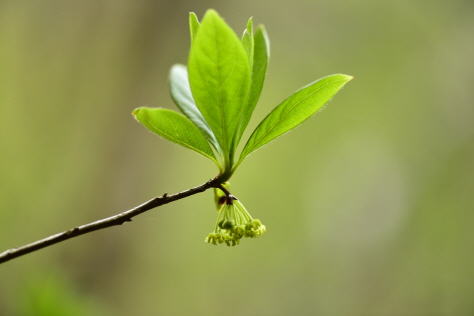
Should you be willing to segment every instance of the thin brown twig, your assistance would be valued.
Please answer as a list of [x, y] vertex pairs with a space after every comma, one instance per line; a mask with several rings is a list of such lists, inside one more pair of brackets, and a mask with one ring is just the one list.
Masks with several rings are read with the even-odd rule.
[[238, 198], [231, 194], [229, 190], [224, 186], [222, 185], [224, 184], [220, 184], [217, 186], [226, 196], [226, 203], [231, 205], [233, 204], [233, 200], [238, 200]]
[[217, 188], [221, 186], [217, 176], [203, 184], [185, 191], [171, 195], [164, 194], [160, 197], [156, 197], [136, 207], [129, 210], [113, 216], [87, 224], [75, 227], [57, 234], [48, 237], [26, 245], [19, 247], [12, 248], [0, 253], [0, 264], [13, 259], [66, 240], [88, 233], [113, 226], [122, 225], [123, 223], [132, 221], [132, 218], [140, 214], [157, 207], [198, 193], [203, 192], [210, 188]]

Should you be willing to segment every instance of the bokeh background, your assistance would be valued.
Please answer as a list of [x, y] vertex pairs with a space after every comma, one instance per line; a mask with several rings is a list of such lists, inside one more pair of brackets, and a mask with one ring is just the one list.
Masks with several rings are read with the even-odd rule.
[[0, 315], [410, 315], [474, 315], [474, 2], [467, 0], [435, 1], [414, 0], [360, 1], [339, 0], [251, 1], [152, 1], [136, 0], [34, 1], [2, 0], [0, 10], [0, 252], [64, 230], [122, 212], [164, 192], [175, 193], [203, 183], [217, 173], [212, 163], [199, 155], [154, 136], [134, 120], [130, 111], [139, 106], [175, 108], [168, 93], [168, 71], [173, 63], [186, 63], [189, 46], [188, 12], [194, 11], [201, 18], [207, 8], [215, 8], [240, 35], [249, 17], [266, 26], [271, 40], [271, 59], [262, 96], [248, 129], [252, 130], [267, 113], [297, 88], [325, 75], [343, 73], [356, 76], [320, 113], [292, 132], [250, 155], [232, 179], [232, 192], [242, 200], [253, 216], [261, 219], [269, 231], [259, 239], [243, 241], [239, 247], [211, 246], [203, 240], [213, 228], [216, 215], [210, 191], [147, 212], [128, 224], [89, 234], [0, 265]]

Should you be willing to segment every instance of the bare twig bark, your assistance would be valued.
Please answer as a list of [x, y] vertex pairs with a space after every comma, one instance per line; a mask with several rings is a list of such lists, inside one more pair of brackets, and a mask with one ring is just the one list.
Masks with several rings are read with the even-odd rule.
[[23, 246], [10, 249], [0, 253], [0, 264], [10, 260], [63, 241], [75, 237], [98, 230], [132, 221], [132, 218], [140, 214], [157, 207], [198, 193], [203, 192], [210, 188], [219, 188], [220, 184], [217, 177], [216, 177], [201, 185], [182, 192], [171, 195], [164, 194], [160, 197], [156, 197], [132, 209], [116, 215], [84, 225], [75, 227], [65, 231]]

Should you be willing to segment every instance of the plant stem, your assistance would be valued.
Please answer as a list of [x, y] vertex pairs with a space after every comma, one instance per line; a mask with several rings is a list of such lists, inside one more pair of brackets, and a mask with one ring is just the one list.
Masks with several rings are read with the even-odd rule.
[[231, 205], [234, 203], [231, 201], [235, 200], [238, 200], [237, 197], [236, 197], [230, 193], [230, 191], [221, 184], [219, 184], [218, 187], [226, 196], [227, 200], [226, 199], [226, 203]]
[[20, 247], [12, 248], [0, 253], [0, 264], [13, 259], [35, 251], [52, 245], [68, 239], [98, 230], [113, 226], [121, 225], [126, 222], [131, 222], [133, 217], [157, 207], [195, 194], [203, 192], [210, 188], [218, 188], [222, 187], [217, 176], [203, 184], [185, 191], [171, 195], [164, 194], [160, 197], [156, 197], [136, 207], [129, 210], [113, 216], [87, 224], [79, 226], [73, 228], [37, 241]]

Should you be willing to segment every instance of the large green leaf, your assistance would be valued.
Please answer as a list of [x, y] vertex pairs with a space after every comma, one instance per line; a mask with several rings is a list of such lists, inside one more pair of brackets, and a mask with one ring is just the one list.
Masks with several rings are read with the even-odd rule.
[[193, 150], [215, 162], [220, 169], [220, 165], [216, 159], [212, 150], [204, 137], [196, 126], [184, 116], [171, 110], [158, 108], [150, 108], [142, 107], [134, 110], [133, 114], [137, 120], [151, 131], [166, 139], [182, 146]]
[[172, 98], [183, 114], [196, 125], [211, 145], [215, 148], [217, 152], [222, 152], [212, 130], [207, 123], [196, 105], [190, 88], [187, 69], [184, 65], [177, 64], [172, 66], [170, 73], [170, 90]]
[[297, 126], [313, 115], [339, 91], [352, 77], [341, 74], [337, 74], [322, 78], [308, 85], [297, 91], [278, 106], [261, 122], [251, 136], [243, 150], [240, 157], [239, 163], [249, 154], [255, 150]]
[[[252, 47], [253, 54], [252, 59], [252, 75], [250, 91], [248, 95], [247, 108], [242, 114], [239, 125], [239, 129], [234, 140], [237, 146], [249, 122], [259, 98], [262, 90], [270, 54], [269, 40], [264, 28], [261, 24], [253, 36]], [[244, 34], [248, 33], [249, 27], [248, 27]]]
[[194, 38], [190, 53], [188, 67], [190, 85], [194, 99], [200, 111], [211, 128], [225, 155], [227, 169], [229, 169], [234, 135], [239, 125], [239, 119], [246, 108], [246, 104], [250, 83], [250, 71], [248, 55], [237, 36], [214, 10], [208, 10], [205, 15], [199, 28]]

